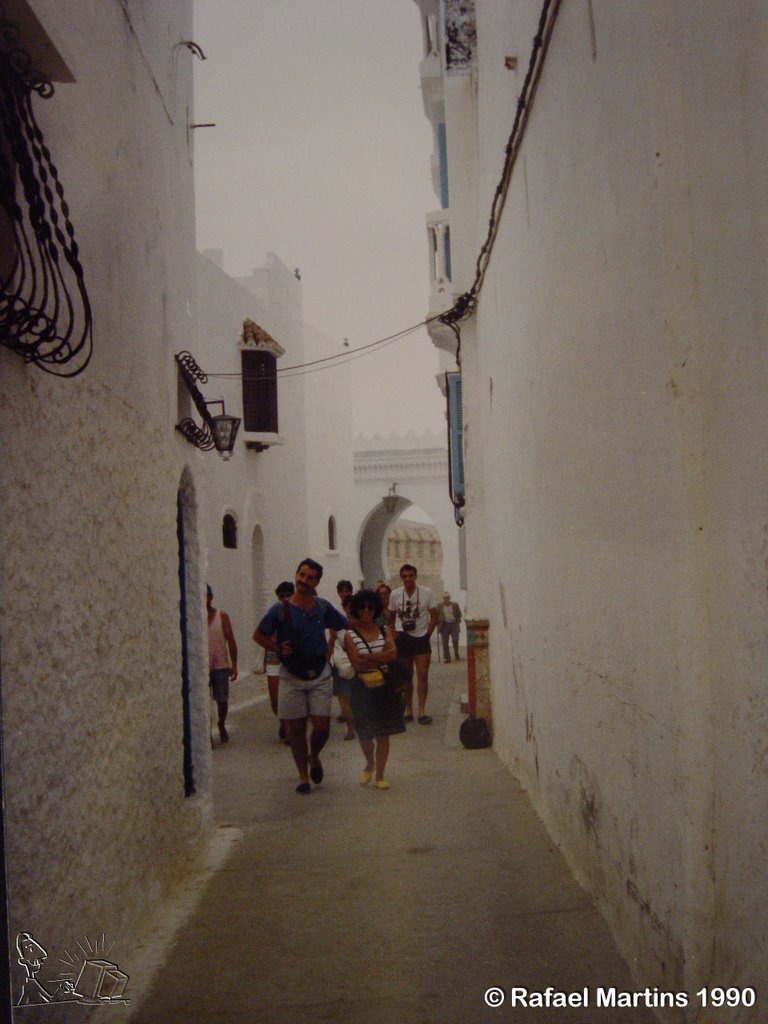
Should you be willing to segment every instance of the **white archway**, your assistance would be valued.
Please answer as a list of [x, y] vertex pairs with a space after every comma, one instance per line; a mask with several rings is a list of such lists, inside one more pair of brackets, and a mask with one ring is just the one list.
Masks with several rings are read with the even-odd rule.
[[[357, 438], [355, 442], [354, 471], [356, 509], [360, 526], [358, 534], [358, 548], [363, 576], [367, 584], [387, 576], [386, 539], [388, 531], [411, 505], [422, 508], [439, 533], [443, 556], [442, 577], [446, 588], [455, 596], [461, 593], [459, 529], [455, 523], [453, 506], [449, 498], [447, 447], [445, 439], [435, 434], [419, 435], [410, 434], [403, 437], [392, 435], [387, 437]], [[391, 512], [385, 506], [384, 497], [388, 497], [395, 484]]]

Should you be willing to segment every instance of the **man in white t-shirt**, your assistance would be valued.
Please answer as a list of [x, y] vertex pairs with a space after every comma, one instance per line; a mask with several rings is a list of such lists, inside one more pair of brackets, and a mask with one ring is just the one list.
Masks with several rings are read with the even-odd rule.
[[404, 564], [399, 571], [403, 586], [392, 591], [388, 611], [389, 623], [395, 628], [398, 658], [408, 668], [409, 680], [405, 689], [405, 722], [413, 722], [413, 672], [415, 668], [417, 678], [418, 722], [423, 725], [431, 724], [432, 718], [425, 713], [428, 693], [428, 677], [431, 658], [431, 636], [437, 625], [438, 614], [436, 599], [431, 589], [417, 584], [417, 569], [414, 565]]

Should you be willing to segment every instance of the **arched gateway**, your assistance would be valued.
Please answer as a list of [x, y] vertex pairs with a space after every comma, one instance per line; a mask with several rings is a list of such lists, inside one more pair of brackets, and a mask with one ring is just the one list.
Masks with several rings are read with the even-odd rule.
[[[426, 549], [415, 536], [414, 547], [401, 549], [426, 552], [420, 566], [418, 553], [402, 560], [414, 562], [420, 570], [420, 577], [426, 585], [445, 587], [455, 595], [460, 593], [459, 536], [448, 491], [448, 468], [446, 444], [441, 436], [408, 434], [404, 437], [395, 435], [356, 438], [354, 460], [355, 498], [360, 528], [358, 538], [360, 563], [364, 582], [369, 585], [391, 575], [387, 563], [387, 536], [401, 516], [407, 520], [407, 509], [415, 505], [428, 515], [439, 536], [442, 552], [442, 572], [439, 576], [427, 570]], [[434, 556], [429, 564], [434, 567], [436, 563]]]

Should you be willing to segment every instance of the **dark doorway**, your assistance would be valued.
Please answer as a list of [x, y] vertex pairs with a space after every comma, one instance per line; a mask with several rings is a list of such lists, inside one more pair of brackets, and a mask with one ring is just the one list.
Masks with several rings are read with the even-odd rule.
[[192, 752], [189, 650], [186, 573], [186, 550], [183, 501], [181, 487], [177, 496], [177, 528], [179, 560], [180, 622], [182, 658], [182, 685], [181, 689], [183, 710], [183, 772], [185, 797], [195, 793], [194, 772]]

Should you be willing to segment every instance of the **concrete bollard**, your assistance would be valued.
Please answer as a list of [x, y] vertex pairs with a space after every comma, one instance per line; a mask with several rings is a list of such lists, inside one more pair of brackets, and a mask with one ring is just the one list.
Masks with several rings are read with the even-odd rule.
[[488, 747], [491, 743], [491, 707], [488, 647], [489, 619], [466, 619], [466, 631], [469, 717], [462, 725], [459, 738], [465, 747], [473, 748]]

